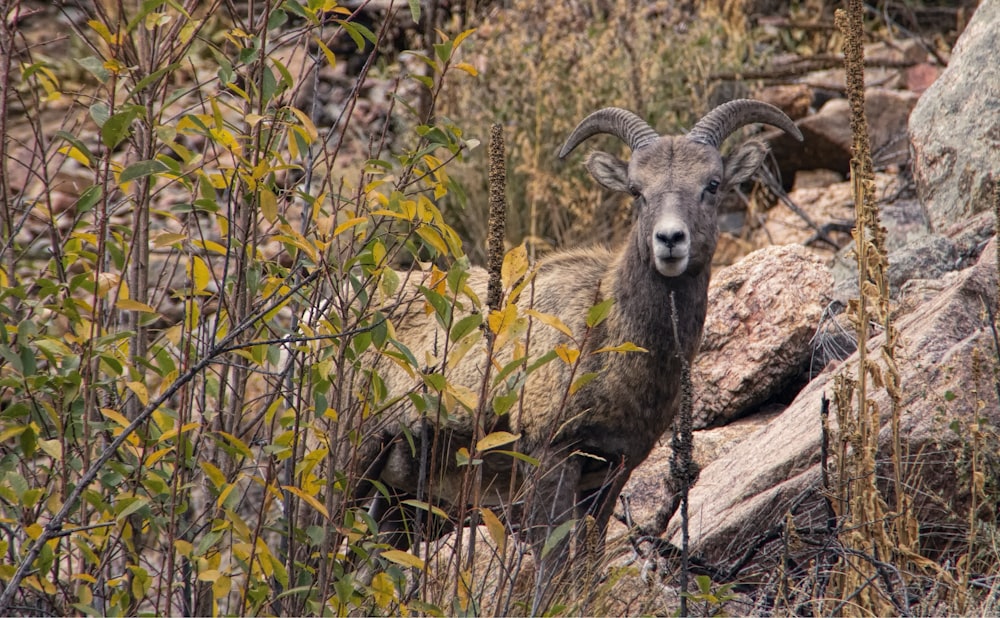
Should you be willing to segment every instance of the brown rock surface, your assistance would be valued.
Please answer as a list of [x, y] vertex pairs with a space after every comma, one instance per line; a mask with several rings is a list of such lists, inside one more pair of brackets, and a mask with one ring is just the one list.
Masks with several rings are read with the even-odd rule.
[[701, 350], [692, 368], [692, 379], [695, 386], [693, 409], [694, 427], [701, 428], [724, 424], [743, 415], [777, 393], [803, 371], [808, 362], [811, 350], [810, 341], [815, 332], [832, 287], [832, 278], [820, 259], [800, 245], [770, 246], [753, 253], [734, 265], [721, 270], [714, 275], [709, 292], [709, 312], [706, 320]]
[[[792, 138], [786, 139], [771, 130], [766, 134], [770, 141], [778, 167], [785, 178], [792, 178], [797, 170], [825, 168], [847, 175], [853, 140], [850, 127], [849, 106], [846, 99], [838, 98], [829, 101], [816, 113], [796, 122], [805, 137], [801, 144]], [[908, 116], [918, 101], [918, 95], [911, 92], [878, 88], [868, 88], [865, 94], [865, 112], [868, 119], [872, 154], [876, 166], [902, 163], [907, 160], [908, 154], [905, 136]]]
[[[936, 282], [924, 294], [933, 300], [916, 304], [913, 312], [898, 319], [900, 346], [896, 353], [902, 384], [901, 431], [908, 453], [918, 454], [903, 473], [915, 501], [925, 549], [948, 540], [934, 534], [949, 528], [952, 535], [967, 515], [969, 495], [968, 472], [961, 464], [961, 431], [979, 416], [994, 428], [1000, 423], [1000, 415], [995, 388], [996, 353], [982, 306], [995, 306], [997, 295], [995, 244], [989, 245], [978, 265], [945, 276], [943, 290], [935, 294]], [[711, 562], [724, 563], [734, 560], [763, 533], [777, 524], [791, 511], [800, 527], [821, 524], [823, 503], [817, 491], [820, 479], [820, 398], [832, 395], [834, 374], [856, 375], [857, 354], [840, 365], [812, 381], [783, 413], [703, 468], [690, 496], [692, 550]], [[889, 430], [884, 425], [880, 434], [880, 460], [888, 457]], [[872, 397], [884, 414], [889, 408], [888, 397], [880, 388]], [[679, 522], [675, 516], [666, 536], [679, 543]], [[995, 434], [984, 435], [986, 452], [997, 451]], [[988, 483], [996, 483], [1000, 470], [982, 470]], [[757, 573], [776, 565], [759, 561], [750, 569]], [[632, 482], [638, 482], [646, 470], [639, 468]], [[872, 341], [872, 351], [881, 345], [881, 336]]]

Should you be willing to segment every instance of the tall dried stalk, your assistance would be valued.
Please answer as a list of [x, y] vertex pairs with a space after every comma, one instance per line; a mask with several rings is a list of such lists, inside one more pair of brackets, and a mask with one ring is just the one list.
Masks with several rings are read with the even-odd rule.
[[[845, 376], [836, 381], [836, 404], [841, 442], [838, 466], [840, 499], [841, 541], [847, 550], [847, 566], [840, 575], [841, 598], [854, 597], [842, 608], [859, 613], [880, 615], [896, 611], [890, 603], [893, 590], [879, 590], [875, 584], [879, 576], [875, 561], [897, 565], [916, 552], [915, 527], [903, 485], [902, 448], [899, 432], [900, 410], [900, 387], [895, 355], [897, 334], [891, 318], [887, 272], [888, 263], [884, 230], [879, 221], [867, 124], [864, 112], [863, 6], [861, 0], [848, 0], [846, 10], [837, 10], [835, 22], [845, 37], [844, 50], [853, 139], [851, 173], [857, 223], [853, 231], [858, 265], [859, 298], [851, 301], [847, 312], [857, 330], [859, 360], [856, 381]], [[895, 502], [892, 514], [876, 483], [876, 465], [881, 411], [871, 395], [883, 387], [889, 396]], [[881, 324], [885, 340], [876, 357], [868, 351], [869, 322]]]

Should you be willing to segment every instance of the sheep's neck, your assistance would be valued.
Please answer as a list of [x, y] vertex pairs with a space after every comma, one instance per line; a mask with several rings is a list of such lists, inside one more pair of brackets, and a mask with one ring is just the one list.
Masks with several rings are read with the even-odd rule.
[[708, 266], [695, 273], [685, 273], [676, 277], [664, 277], [640, 257], [637, 245], [638, 240], [634, 236], [619, 262], [613, 291], [616, 301], [613, 330], [619, 332], [607, 334], [636, 344], [647, 349], [661, 360], [676, 359], [678, 350], [671, 313], [671, 294], [677, 311], [677, 336], [680, 340], [680, 350], [689, 361], [693, 360], [700, 342], [707, 306], [707, 291], [710, 274]]

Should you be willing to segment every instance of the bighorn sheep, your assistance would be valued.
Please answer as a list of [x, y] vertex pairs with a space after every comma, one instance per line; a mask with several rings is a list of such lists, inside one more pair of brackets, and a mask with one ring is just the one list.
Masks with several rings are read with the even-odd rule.
[[[678, 409], [682, 358], [691, 363], [697, 352], [706, 313], [710, 267], [718, 236], [716, 208], [723, 192], [748, 179], [762, 163], [768, 147], [752, 139], [724, 159], [719, 150], [724, 140], [739, 127], [756, 122], [773, 124], [801, 140], [801, 133], [786, 115], [768, 103], [739, 99], [712, 110], [685, 136], [659, 136], [643, 119], [624, 109], [606, 108], [592, 113], [576, 127], [558, 154], [563, 159], [587, 138], [604, 132], [622, 139], [633, 152], [629, 163], [601, 151], [590, 154], [585, 167], [602, 186], [634, 196], [633, 223], [628, 241], [616, 251], [602, 248], [562, 251], [542, 259], [534, 281], [534, 294], [523, 293], [519, 306], [558, 316], [581, 341], [589, 308], [607, 298], [614, 300], [606, 319], [587, 332], [574, 375], [566, 362], [552, 361], [527, 377], [521, 404], [486, 423], [486, 430], [503, 429], [521, 435], [515, 449], [542, 462], [537, 468], [521, 465], [520, 478], [530, 478], [530, 495], [525, 501], [530, 540], [537, 551], [555, 526], [586, 513], [593, 516], [602, 539], [622, 486], [670, 426]], [[472, 443], [471, 419], [454, 415], [435, 426], [433, 414], [419, 415], [405, 397], [383, 425], [382, 444], [369, 447], [363, 458], [370, 477], [395, 490], [412, 496], [419, 487], [437, 504], [454, 505], [460, 500], [463, 469], [456, 465], [456, 452]], [[448, 335], [418, 302], [396, 325], [397, 336], [422, 364], [427, 357], [438, 363]], [[484, 455], [480, 503], [495, 504], [510, 501], [512, 458]], [[478, 390], [485, 365], [485, 353], [471, 354], [445, 373], [449, 382]], [[388, 393], [399, 395], [421, 388], [421, 381], [392, 365], [381, 370]], [[536, 322], [531, 333], [531, 350], [544, 352], [569, 341], [564, 333]], [[402, 507], [382, 499], [371, 514], [396, 522], [396, 543], [409, 541], [398, 525]], [[438, 466], [421, 474], [420, 437], [435, 439]], [[599, 376], [564, 400], [572, 377], [591, 372]], [[627, 342], [643, 348], [644, 352], [594, 354], [594, 350]], [[468, 284], [485, 298], [486, 273], [474, 268]], [[671, 315], [671, 294], [676, 298], [676, 316]]]

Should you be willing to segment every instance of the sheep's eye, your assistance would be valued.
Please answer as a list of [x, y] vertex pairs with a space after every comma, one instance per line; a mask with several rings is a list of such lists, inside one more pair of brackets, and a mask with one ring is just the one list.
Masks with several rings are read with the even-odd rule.
[[634, 185], [630, 185], [628, 189], [631, 196], [635, 198], [641, 198], [641, 192], [638, 187]]
[[716, 194], [720, 186], [720, 182], [716, 180], [711, 180], [708, 184], [705, 189], [708, 192], [712, 194]]

